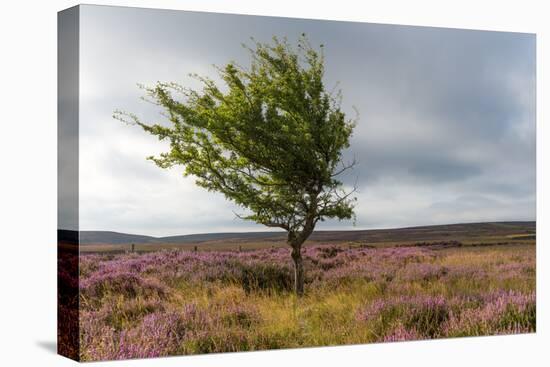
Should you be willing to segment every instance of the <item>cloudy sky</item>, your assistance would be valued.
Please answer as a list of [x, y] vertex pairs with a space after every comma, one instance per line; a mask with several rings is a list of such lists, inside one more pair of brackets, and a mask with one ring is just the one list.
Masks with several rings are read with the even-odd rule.
[[246, 66], [249, 54], [240, 45], [251, 37], [267, 42], [274, 35], [294, 41], [305, 31], [313, 45], [324, 44], [326, 60], [326, 87], [331, 90], [337, 83], [344, 96], [342, 107], [353, 118], [355, 106], [361, 115], [347, 157], [355, 156], [360, 163], [345, 182], [358, 181], [357, 222], [324, 222], [317, 229], [361, 229], [481, 221], [535, 220], [535, 35], [527, 34], [264, 17], [243, 16], [111, 7], [82, 6], [80, 27], [80, 230], [106, 230], [155, 235], [166, 235], [226, 231], [264, 231], [265, 227], [235, 219], [234, 211], [242, 212], [220, 195], [195, 187], [193, 177], [183, 178], [181, 168], [162, 170], [144, 158], [164, 151], [167, 146], [135, 127], [125, 125], [112, 118], [113, 110], [120, 109], [135, 113], [147, 122], [163, 121], [159, 108], [141, 100], [142, 92], [135, 83], [151, 85], [159, 81], [175, 81], [188, 87], [199, 87], [196, 81], [186, 76], [191, 72], [217, 78], [213, 64], [221, 66], [232, 59]]

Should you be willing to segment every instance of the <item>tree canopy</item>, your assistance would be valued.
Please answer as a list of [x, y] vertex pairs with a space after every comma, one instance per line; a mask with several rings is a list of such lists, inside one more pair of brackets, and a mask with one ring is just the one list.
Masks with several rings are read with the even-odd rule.
[[196, 177], [196, 184], [212, 191], [218, 191], [247, 211], [238, 217], [272, 227], [278, 227], [287, 231], [289, 245], [299, 248], [312, 232], [317, 222], [330, 218], [351, 219], [354, 213], [354, 189], [347, 192], [338, 177], [342, 172], [353, 167], [355, 162], [342, 163], [342, 151], [348, 147], [356, 121], [347, 118], [340, 108], [341, 93], [332, 94], [325, 90], [323, 45], [315, 50], [303, 34], [295, 46], [291, 46], [286, 39], [273, 38], [273, 43], [263, 43], [252, 40], [252, 46], [243, 45], [250, 53], [251, 60], [248, 68], [231, 61], [222, 67], [216, 67], [221, 86], [213, 79], [195, 74], [190, 74], [201, 82], [202, 90], [193, 90], [176, 83], [158, 83], [152, 87], [145, 87], [147, 98], [163, 108], [169, 124], [147, 124], [131, 113], [116, 112], [114, 117], [135, 125], [169, 143], [170, 149], [158, 156], [149, 158], [162, 168], [182, 165], [185, 174]]

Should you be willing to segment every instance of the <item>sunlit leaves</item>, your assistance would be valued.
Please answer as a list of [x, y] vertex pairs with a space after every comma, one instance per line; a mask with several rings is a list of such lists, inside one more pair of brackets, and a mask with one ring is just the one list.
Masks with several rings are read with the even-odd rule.
[[195, 177], [198, 185], [212, 191], [220, 192], [249, 212], [241, 218], [281, 228], [293, 233], [302, 233], [300, 240], [307, 238], [319, 220], [327, 218], [350, 219], [353, 215], [353, 198], [342, 190], [342, 184], [335, 176], [343, 169], [352, 168], [341, 163], [342, 151], [348, 147], [354, 124], [340, 109], [340, 95], [334, 96], [327, 92], [323, 83], [324, 59], [321, 46], [318, 51], [310, 45], [304, 34], [294, 47], [285, 39], [274, 38], [270, 44], [253, 41], [252, 46], [243, 45], [250, 51], [251, 61], [247, 68], [231, 62], [222, 67], [216, 67], [224, 86], [219, 86], [210, 78], [192, 75], [202, 83], [202, 90], [191, 90], [174, 83], [160, 83], [152, 87], [144, 87], [149, 99], [163, 108], [171, 125], [147, 124], [130, 114], [116, 113], [115, 117], [137, 125], [160, 139], [170, 141], [170, 150], [152, 159], [161, 169], [179, 165], [184, 166], [184, 173]]

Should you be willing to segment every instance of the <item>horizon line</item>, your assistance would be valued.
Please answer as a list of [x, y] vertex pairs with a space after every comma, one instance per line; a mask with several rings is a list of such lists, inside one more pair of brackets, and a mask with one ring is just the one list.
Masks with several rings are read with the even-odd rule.
[[[382, 227], [372, 228], [350, 229], [328, 229], [314, 230], [313, 233], [318, 232], [343, 232], [366, 231], [389, 230], [409, 229], [427, 227], [448, 226], [470, 224], [488, 224], [492, 223], [496, 224], [501, 223], [524, 223], [531, 222], [536, 223], [536, 219], [531, 220], [516, 220], [494, 221], [457, 222], [436, 224], [420, 225], [414, 225], [402, 227]], [[62, 229], [57, 228], [57, 231], [66, 231], [82, 233], [83, 232], [95, 232], [112, 233], [128, 235], [148, 237], [158, 239], [174, 237], [178, 237], [198, 235], [221, 234], [237, 234], [260, 233], [284, 234], [286, 231], [283, 230], [279, 231], [266, 231], [264, 230], [252, 231], [208, 232], [197, 232], [185, 234], [181, 234], [160, 236], [156, 236], [136, 233], [132, 233], [109, 230], [84, 230]]]

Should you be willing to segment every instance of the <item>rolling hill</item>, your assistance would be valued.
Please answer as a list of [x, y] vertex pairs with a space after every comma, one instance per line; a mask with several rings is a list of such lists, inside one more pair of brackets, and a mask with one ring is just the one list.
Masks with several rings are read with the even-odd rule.
[[[371, 243], [408, 241], [426, 241], [458, 239], [465, 240], [492, 237], [499, 237], [526, 234], [535, 235], [536, 222], [532, 221], [524, 222], [501, 222], [469, 223], [425, 226], [390, 229], [315, 231], [308, 241], [323, 242], [352, 242]], [[244, 243], [257, 242], [284, 242], [286, 236], [284, 232], [273, 232], [213, 233], [158, 237], [123, 233], [108, 231], [80, 231], [80, 245], [126, 245], [131, 243], [152, 245], [157, 244], [167, 245], [212, 243], [221, 242]]]

